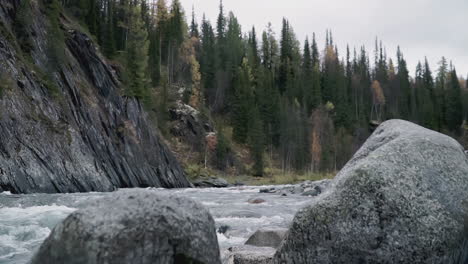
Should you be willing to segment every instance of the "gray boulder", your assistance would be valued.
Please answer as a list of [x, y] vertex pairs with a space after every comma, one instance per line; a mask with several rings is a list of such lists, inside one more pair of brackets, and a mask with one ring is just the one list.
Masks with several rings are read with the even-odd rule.
[[259, 204], [264, 203], [267, 201], [261, 198], [251, 198], [246, 201], [250, 204]]
[[284, 228], [264, 228], [266, 229], [261, 229], [256, 231], [253, 235], [249, 237], [245, 244], [260, 247], [271, 247], [276, 248], [278, 247], [285, 236], [288, 230]]
[[214, 221], [207, 209], [192, 200], [175, 196], [161, 195], [154, 191], [139, 191], [121, 191], [100, 200], [92, 202], [89, 206], [73, 213], [55, 227], [33, 258], [32, 264], [63, 264], [93, 264], [156, 263], [160, 264], [187, 263], [198, 263], [213, 264], [220, 263], [220, 256]]
[[468, 200], [468, 161], [460, 144], [452, 138], [405, 121], [392, 120], [384, 123], [379, 127], [336, 177], [332, 186], [308, 207], [297, 213], [288, 234], [275, 256], [275, 263], [447, 263], [447, 256], [461, 256], [464, 223], [463, 219], [468, 215], [465, 204]]
[[212, 177], [213, 178], [202, 179], [194, 181], [193, 184], [194, 186], [204, 188], [224, 188], [229, 186], [229, 184], [226, 180], [222, 178], [218, 178]]
[[224, 263], [231, 264], [269, 264], [273, 263], [273, 257], [275, 253], [275, 249], [268, 247], [257, 247], [245, 245], [243, 246], [229, 248], [229, 255], [227, 259]]

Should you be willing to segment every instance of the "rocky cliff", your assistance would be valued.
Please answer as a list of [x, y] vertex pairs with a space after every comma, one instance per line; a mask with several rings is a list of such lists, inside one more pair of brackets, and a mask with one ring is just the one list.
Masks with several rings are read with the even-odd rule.
[[10, 191], [16, 193], [110, 191], [116, 188], [153, 186], [162, 187], [186, 187], [190, 185], [177, 161], [158, 136], [156, 130], [148, 120], [147, 115], [137, 100], [121, 96], [122, 86], [112, 67], [106, 62], [89, 36], [83, 33], [62, 13], [58, 21], [63, 46], [53, 47], [62, 49], [63, 57], [53, 71], [49, 70], [51, 59], [48, 54], [54, 40], [51, 36], [52, 23], [45, 10], [37, 0], [27, 1], [27, 19], [31, 21], [22, 27], [23, 38], [27, 38], [30, 51], [26, 54], [16, 30], [22, 0], [1, 0], [0, 6], [0, 191]]

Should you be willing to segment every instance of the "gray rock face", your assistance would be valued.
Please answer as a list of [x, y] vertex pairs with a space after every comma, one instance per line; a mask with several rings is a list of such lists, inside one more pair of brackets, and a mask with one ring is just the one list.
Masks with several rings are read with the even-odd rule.
[[379, 127], [336, 177], [332, 187], [313, 202], [311, 206], [302, 210], [296, 215], [287, 237], [275, 255], [275, 263], [451, 263], [446, 260], [448, 256], [458, 256], [462, 247], [464, 219], [467, 215], [466, 203], [468, 199], [468, 161], [461, 146], [452, 138], [405, 121], [393, 120], [384, 123]]
[[190, 199], [173, 196], [161, 195], [153, 191], [134, 190], [130, 191], [120, 191], [106, 198], [93, 202], [86, 208], [76, 211], [55, 227], [33, 258], [31, 264], [60, 264], [64, 263], [73, 264], [118, 264], [122, 263], [161, 264], [171, 264], [176, 263], [185, 264], [196, 263], [213, 264], [220, 263], [220, 257], [214, 221], [207, 209]]
[[183, 102], [179, 101], [173, 107], [169, 109], [169, 115], [171, 119], [170, 129], [170, 133], [174, 136], [178, 138], [192, 147], [194, 151], [201, 152], [205, 150], [205, 138], [207, 134], [214, 131], [210, 122], [206, 120], [202, 120], [198, 111], [190, 106], [182, 103]]
[[[66, 22], [62, 25], [65, 38], [63, 63], [59, 64], [53, 71], [48, 70], [50, 63], [48, 54], [48, 20], [38, 7], [38, 1], [30, 1], [32, 23], [26, 27], [33, 45], [32, 55], [24, 54], [15, 43], [13, 24], [21, 0], [6, 0], [0, 2], [0, 76], [11, 80], [0, 98], [0, 191], [10, 191], [14, 193], [26, 193], [41, 192], [46, 193], [69, 192], [108, 191], [124, 187], [189, 187], [190, 185], [177, 161], [155, 132], [155, 128], [148, 118], [139, 101], [121, 96], [122, 88], [114, 70], [101, 55], [88, 36], [73, 29]], [[23, 58], [30, 57], [35, 66], [25, 62]], [[56, 96], [51, 91], [51, 84], [57, 89]]]
[[261, 229], [256, 231], [253, 235], [249, 237], [245, 244], [248, 245], [260, 247], [268, 247], [277, 248], [287, 233], [288, 230], [284, 228], [269, 228], [267, 229]]

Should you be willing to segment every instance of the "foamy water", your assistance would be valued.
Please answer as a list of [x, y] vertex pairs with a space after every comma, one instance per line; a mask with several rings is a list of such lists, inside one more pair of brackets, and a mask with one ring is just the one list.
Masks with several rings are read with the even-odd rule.
[[[183, 189], [175, 190], [151, 189], [157, 192], [171, 193], [180, 196], [191, 198], [201, 203], [208, 208], [215, 219], [217, 228], [222, 227], [227, 228], [226, 233], [218, 233], [218, 240], [222, 253], [232, 246], [243, 245], [250, 235], [260, 228], [269, 227], [288, 227], [297, 211], [311, 201], [311, 198], [296, 195], [282, 196], [274, 194], [259, 194], [259, 187], [236, 187], [234, 188], [210, 189]], [[27, 263], [42, 242], [49, 234], [55, 225], [61, 221], [74, 211], [85, 206], [90, 201], [109, 194], [105, 193], [65, 194], [46, 194], [16, 195], [6, 192], [0, 194], [0, 263], [17, 264]], [[246, 201], [251, 198], [262, 198], [267, 202], [259, 204], [250, 204]]]

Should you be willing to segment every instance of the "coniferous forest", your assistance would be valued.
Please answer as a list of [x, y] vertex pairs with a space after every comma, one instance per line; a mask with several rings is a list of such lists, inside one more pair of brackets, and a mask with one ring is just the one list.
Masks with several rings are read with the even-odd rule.
[[157, 114], [159, 127], [163, 132], [167, 115], [167, 108], [175, 100], [173, 95], [183, 88], [183, 101], [216, 121], [218, 140], [215, 157], [217, 169], [226, 170], [226, 159], [234, 144], [248, 150], [252, 163], [250, 173], [262, 177], [266, 167], [276, 167], [284, 171], [303, 172], [331, 172], [339, 170], [372, 132], [382, 121], [395, 118], [408, 120], [455, 137], [464, 145], [468, 144], [466, 121], [468, 117], [468, 88], [462, 76], [458, 75], [455, 66], [442, 56], [437, 67], [432, 68], [424, 57], [414, 70], [408, 68], [402, 47], [394, 54], [387, 54], [384, 44], [376, 38], [375, 47], [348, 47], [343, 50], [338, 49], [332, 31], [326, 30], [326, 43], [318, 43], [313, 32], [301, 44], [291, 24], [284, 17], [281, 32], [274, 32], [270, 25], [262, 29], [245, 27], [232, 12], [228, 13], [220, 2], [218, 19], [210, 22], [205, 17], [183, 9], [179, 1], [149, 0], [47, 0], [62, 4], [68, 14], [77, 18], [95, 39], [108, 60], [120, 66], [120, 76], [125, 86], [124, 95], [137, 98], [151, 111]]

